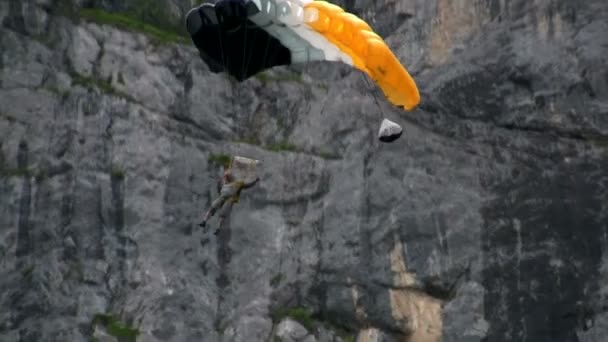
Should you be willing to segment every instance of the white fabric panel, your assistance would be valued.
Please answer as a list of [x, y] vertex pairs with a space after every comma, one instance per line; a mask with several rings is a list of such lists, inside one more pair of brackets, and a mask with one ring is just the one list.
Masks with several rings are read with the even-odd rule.
[[292, 63], [303, 63], [318, 60], [339, 61], [353, 66], [352, 58], [343, 52], [319, 33], [310, 28], [304, 21], [304, 4], [310, 3], [312, 0], [252, 0], [261, 12], [250, 18], [256, 25], [264, 27], [267, 32], [275, 37], [285, 46], [291, 50]]
[[345, 63], [349, 65], [353, 65], [353, 61], [352, 58], [343, 52], [337, 47], [330, 42], [322, 35], [304, 25], [290, 27], [294, 32], [307, 41], [313, 46], [318, 49], [324, 52], [325, 59], [329, 61], [339, 61]]
[[[325, 57], [322, 51], [317, 49], [307, 41], [303, 39], [288, 28], [274, 17], [274, 18], [266, 12], [262, 11], [261, 12], [251, 17], [250, 20], [259, 26], [264, 28], [268, 33], [277, 39], [287, 48], [291, 51], [291, 55], [292, 63], [302, 63], [314, 60], [325, 60]], [[276, 6], [267, 0], [256, 0], [256, 2], [262, 1], [263, 10], [265, 8], [267, 12], [270, 7], [270, 13], [276, 13]]]
[[[278, 0], [277, 3], [290, 3], [289, 7], [291, 11], [289, 15], [283, 15], [278, 17], [277, 19], [284, 23], [299, 36], [307, 41], [316, 48], [324, 52], [326, 60], [333, 61], [339, 61], [353, 66], [352, 58], [343, 52], [326, 38], [321, 34], [315, 31], [306, 24], [304, 20], [304, 5], [313, 1], [309, 0], [292, 0], [284, 1]], [[285, 5], [276, 5], [280, 7]]]

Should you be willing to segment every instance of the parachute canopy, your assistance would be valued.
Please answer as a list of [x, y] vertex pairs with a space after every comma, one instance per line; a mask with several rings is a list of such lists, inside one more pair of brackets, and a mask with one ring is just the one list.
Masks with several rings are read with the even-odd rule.
[[418, 105], [420, 98], [415, 82], [383, 40], [361, 19], [337, 6], [324, 1], [302, 0], [220, 0], [214, 4], [205, 3], [189, 12], [186, 19], [187, 28], [202, 58], [213, 72], [227, 72], [238, 80], [243, 81], [261, 71], [275, 66], [318, 61], [338, 61], [352, 66], [368, 74], [383, 91], [388, 100], [393, 104], [410, 110]]

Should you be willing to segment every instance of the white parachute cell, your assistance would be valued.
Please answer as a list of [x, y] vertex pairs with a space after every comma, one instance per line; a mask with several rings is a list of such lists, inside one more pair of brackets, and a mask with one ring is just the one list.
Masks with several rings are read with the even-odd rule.
[[238, 156], [234, 156], [231, 161], [230, 168], [234, 177], [238, 180], [248, 183], [254, 180], [258, 177], [258, 167], [262, 163], [258, 160]]
[[403, 131], [401, 126], [396, 123], [389, 120], [385, 118], [381, 123], [378, 135], [379, 140], [383, 142], [391, 142], [398, 139], [402, 134]]

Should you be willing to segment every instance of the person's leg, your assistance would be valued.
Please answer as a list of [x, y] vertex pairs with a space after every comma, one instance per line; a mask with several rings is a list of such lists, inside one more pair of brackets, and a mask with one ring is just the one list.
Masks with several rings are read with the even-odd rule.
[[199, 225], [199, 226], [204, 227], [206, 226], [206, 222], [213, 216], [218, 209], [220, 209], [228, 197], [226, 195], [222, 194], [213, 202], [210, 208], [205, 214], [202, 221]]
[[234, 202], [232, 199], [228, 199], [224, 205], [219, 215], [220, 223], [220, 224], [216, 230], [215, 230], [214, 234], [217, 235], [221, 226], [221, 222], [222, 222], [230, 215]]
[[231, 211], [234, 204], [235, 203], [231, 200], [228, 200], [222, 208], [222, 209], [219, 215], [221, 219], [224, 219], [229, 216]]

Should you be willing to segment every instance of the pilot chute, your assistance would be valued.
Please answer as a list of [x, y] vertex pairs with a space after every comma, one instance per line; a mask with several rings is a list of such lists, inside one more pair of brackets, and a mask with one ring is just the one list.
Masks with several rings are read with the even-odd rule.
[[379, 140], [383, 142], [391, 142], [398, 139], [402, 135], [403, 131], [400, 125], [394, 122], [387, 119], [384, 119], [381, 124], [378, 134]]

